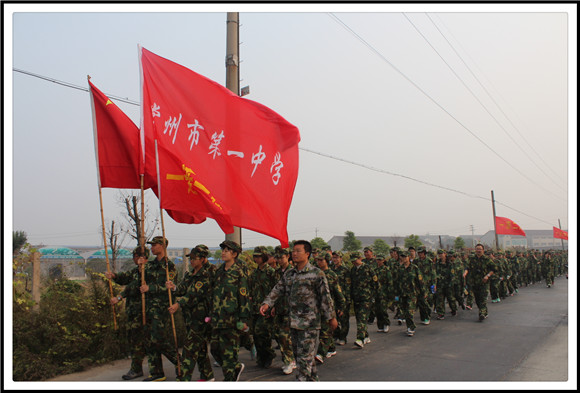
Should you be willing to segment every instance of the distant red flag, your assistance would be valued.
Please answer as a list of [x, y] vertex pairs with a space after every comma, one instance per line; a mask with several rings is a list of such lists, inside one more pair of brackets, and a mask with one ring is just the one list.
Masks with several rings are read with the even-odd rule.
[[568, 232], [560, 229], [556, 227], [553, 227], [553, 237], [556, 238], [566, 240], [568, 240]]
[[[162, 188], [161, 206], [179, 206], [187, 212], [200, 210], [200, 205], [188, 199], [195, 192], [206, 197], [206, 208], [211, 207], [215, 213], [229, 216], [233, 225], [259, 232], [278, 239], [285, 248], [288, 244], [287, 217], [298, 175], [298, 144], [300, 137], [298, 129], [272, 110], [258, 103], [239, 97], [224, 87], [180, 65], [158, 56], [141, 47], [140, 61], [142, 69], [143, 122], [142, 129], [147, 137], [157, 138], [159, 144]], [[175, 188], [181, 180], [182, 191]], [[173, 191], [165, 191], [172, 184]], [[172, 162], [167, 166], [168, 156]]]
[[526, 236], [525, 232], [513, 221], [507, 218], [495, 216], [495, 221], [497, 234], [508, 235], [515, 235]]
[[101, 188], [110, 188], [140, 189], [139, 163], [140, 153], [139, 129], [127, 115], [123, 112], [105, 95], [89, 81], [91, 101], [93, 113], [93, 125], [98, 174]]

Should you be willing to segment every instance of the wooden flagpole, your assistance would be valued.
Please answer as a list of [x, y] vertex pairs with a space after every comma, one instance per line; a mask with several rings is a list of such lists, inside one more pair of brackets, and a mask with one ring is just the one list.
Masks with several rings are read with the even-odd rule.
[[[155, 150], [156, 158], [157, 176], [158, 192], [160, 211], [161, 223], [163, 240], [164, 254], [165, 265], [166, 275], [166, 280], [170, 281], [169, 275], [167, 255], [167, 246], [165, 240], [165, 231], [163, 214], [163, 210], [161, 206], [161, 186], [160, 177], [159, 160], [158, 151], [157, 140], [155, 140]], [[176, 351], [177, 365], [177, 372], [178, 376], [181, 376], [180, 358], [179, 353], [178, 344], [175, 325], [174, 319], [174, 315], [170, 313], [173, 334], [175, 347]], [[169, 306], [172, 307], [172, 298], [171, 289], [167, 288], [168, 292], [169, 302]]]
[[[94, 98], [91, 90], [89, 85], [89, 89], [91, 101], [91, 105], [93, 121], [94, 141], [95, 146], [98, 187], [99, 192], [100, 210], [102, 226], [102, 232], [103, 238], [107, 272], [111, 273], [110, 272], [110, 264], [108, 254], [106, 238], [104, 217], [102, 197], [102, 190], [100, 178], [98, 148], [97, 129], [94, 106]], [[114, 304], [112, 304], [113, 319], [114, 325], [114, 330], [118, 330], [116, 319], [116, 309]], [[113, 298], [113, 291], [111, 279], [108, 279], [108, 281], [110, 292], [110, 297]], [[87, 75], [88, 81], [90, 81], [90, 76]]]
[[496, 212], [495, 207], [494, 192], [495, 191], [491, 190], [491, 195], [493, 214], [494, 230], [495, 234], [496, 250], [499, 250], [500, 248], [498, 238], [496, 222]]

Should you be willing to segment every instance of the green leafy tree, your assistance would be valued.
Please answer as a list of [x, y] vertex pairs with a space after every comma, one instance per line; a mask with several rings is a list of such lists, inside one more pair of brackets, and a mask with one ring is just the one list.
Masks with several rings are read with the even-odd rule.
[[346, 231], [345, 233], [345, 237], [343, 240], [343, 250], [346, 251], [352, 252], [360, 250], [362, 246], [362, 242], [356, 238], [355, 233], [351, 231]]
[[23, 231], [13, 231], [13, 254], [15, 255], [19, 253], [22, 248], [27, 242], [27, 234]]
[[376, 239], [373, 244], [373, 248], [374, 252], [375, 255], [380, 254], [388, 255], [390, 251], [390, 247], [384, 240], [380, 239]]
[[405, 248], [408, 248], [412, 246], [412, 247], [417, 248], [423, 245], [418, 235], [411, 234], [411, 235], [406, 238], [405, 239], [404, 244]]
[[310, 241], [311, 244], [313, 249], [318, 248], [318, 249], [322, 249], [324, 246], [328, 246], [328, 245], [322, 238], [318, 237], [316, 237]]
[[457, 237], [454, 242], [454, 248], [458, 250], [461, 250], [465, 248], [465, 242], [463, 238], [461, 237]]

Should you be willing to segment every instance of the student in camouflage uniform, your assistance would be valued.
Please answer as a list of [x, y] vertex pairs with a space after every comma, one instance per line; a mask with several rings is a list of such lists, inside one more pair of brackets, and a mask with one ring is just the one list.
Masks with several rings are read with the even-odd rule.
[[498, 266], [499, 276], [500, 281], [498, 287], [500, 291], [498, 291], [500, 299], [505, 299], [508, 295], [508, 279], [510, 276], [510, 272], [505, 254], [501, 249], [496, 252], [496, 265]]
[[[149, 255], [149, 250], [144, 247], [136, 247], [133, 251], [133, 260], [136, 266], [130, 271], [114, 273], [108, 271], [104, 274], [109, 279], [113, 279], [116, 284], [125, 285], [123, 291], [116, 297], [111, 298], [111, 304], [115, 305], [124, 298], [126, 301], [125, 308], [127, 316], [127, 330], [129, 341], [131, 348], [131, 365], [130, 369], [126, 374], [122, 376], [122, 380], [131, 380], [143, 376], [143, 370], [142, 366], [145, 355], [146, 341], [145, 326], [143, 326], [142, 303], [142, 298], [140, 290], [141, 282], [141, 270], [144, 266]], [[138, 263], [141, 259], [141, 264]]]
[[374, 295], [374, 289], [378, 283], [378, 278], [370, 266], [362, 262], [362, 257], [360, 252], [353, 252], [350, 257], [353, 265], [351, 269], [351, 294], [353, 302], [357, 326], [357, 333], [355, 342], [355, 346], [359, 348], [363, 348], [365, 344], [371, 343], [368, 333], [367, 323]]
[[489, 288], [489, 278], [494, 275], [494, 271], [497, 269], [494, 262], [486, 255], [484, 253], [484, 246], [481, 244], [477, 244], [475, 248], [475, 255], [470, 257], [466, 266], [463, 276], [467, 279], [468, 285], [473, 291], [476, 304], [479, 310], [479, 321], [483, 321], [488, 315], [487, 305], [486, 305]]
[[411, 263], [417, 266], [423, 278], [427, 297], [419, 297], [417, 300], [417, 306], [419, 310], [421, 322], [425, 325], [429, 325], [431, 312], [430, 305], [427, 299], [430, 293], [429, 288], [427, 285], [425, 273], [423, 270], [424, 260], [422, 261], [417, 258], [417, 252], [413, 246], [408, 248], [409, 258]]
[[390, 328], [390, 322], [388, 314], [388, 307], [392, 302], [394, 297], [393, 292], [393, 281], [390, 269], [386, 264], [385, 257], [383, 254], [377, 254], [376, 258], [377, 262], [378, 294], [376, 300], [377, 308], [376, 306], [377, 330], [379, 332], [387, 333]]
[[465, 311], [464, 292], [464, 281], [462, 275], [464, 268], [464, 264], [458, 252], [457, 253], [454, 249], [450, 249], [447, 254], [448, 259], [448, 263], [452, 265], [454, 270], [453, 281], [453, 294], [455, 299], [457, 303], [457, 310], [460, 306]]
[[189, 257], [192, 270], [185, 273], [183, 280], [177, 286], [171, 281], [167, 282], [167, 287], [172, 290], [177, 299], [175, 303], [168, 310], [172, 314], [181, 309], [187, 333], [182, 353], [182, 360], [181, 367], [182, 375], [177, 377], [177, 381], [190, 381], [197, 362], [200, 374], [200, 381], [210, 381], [215, 380], [208, 353], [208, 348], [211, 332], [210, 316], [211, 306], [210, 296], [211, 292], [211, 274], [206, 263], [210, 251], [207, 246], [201, 244], [194, 247], [185, 257]]
[[554, 259], [551, 251], [546, 251], [543, 257], [541, 262], [542, 270], [542, 274], [545, 278], [546, 282], [546, 286], [549, 288], [554, 285], [555, 268], [554, 267]]
[[518, 294], [518, 288], [521, 284], [521, 280], [520, 275], [521, 270], [520, 261], [516, 253], [510, 250], [506, 252], [509, 266], [511, 271], [510, 284], [513, 290], [512, 295], [514, 293]]
[[350, 325], [350, 308], [352, 303], [351, 294], [351, 286], [350, 269], [344, 266], [342, 253], [338, 252], [333, 252], [332, 259], [333, 262], [332, 267], [333, 271], [337, 274], [342, 292], [345, 298], [345, 305], [342, 311], [342, 315], [337, 316], [339, 324], [338, 328], [335, 330], [334, 335], [337, 344], [342, 346], [346, 344]]
[[[321, 269], [325, 274], [334, 305], [337, 318], [340, 317], [345, 306], [345, 299], [340, 286], [338, 277], [336, 273], [330, 269], [328, 265], [331, 258], [329, 254], [324, 251], [317, 256], [316, 261], [319, 269]], [[317, 351], [316, 360], [323, 364], [324, 358], [329, 358], [337, 354], [332, 331], [327, 321], [322, 320], [321, 325], [318, 350]]]
[[259, 309], [264, 299], [270, 292], [276, 283], [276, 271], [268, 264], [269, 256], [266, 246], [259, 246], [254, 248], [253, 258], [257, 266], [251, 274], [249, 281], [249, 291], [252, 318], [251, 325], [251, 329], [257, 354], [256, 359], [258, 366], [265, 368], [270, 367], [275, 356], [276, 356], [271, 344], [272, 340], [273, 320], [270, 314], [264, 316], [260, 314]]
[[[371, 246], [368, 246], [363, 248], [364, 259], [363, 257], [362, 262], [368, 265], [371, 269], [374, 275], [376, 275], [378, 266], [373, 250]], [[377, 310], [375, 309], [379, 306], [376, 301], [379, 294], [378, 281], [374, 285], [372, 291], [372, 297], [369, 315], [368, 325], [374, 323], [375, 318]]]
[[[283, 361], [282, 372], [287, 375], [291, 374], [296, 367], [296, 364], [292, 347], [288, 301], [286, 298], [279, 298], [275, 305], [270, 311], [274, 318], [274, 327], [275, 337], [280, 346], [280, 350]], [[276, 273], [276, 283], [280, 280], [285, 273], [292, 267], [289, 261], [289, 251], [288, 249], [277, 246], [274, 254], [279, 267]]]
[[402, 325], [403, 321], [399, 305], [398, 292], [399, 276], [401, 269], [401, 263], [399, 255], [400, 248], [396, 246], [390, 249], [390, 254], [391, 258], [389, 259], [388, 264], [392, 274], [395, 291], [397, 295], [394, 301], [395, 310], [395, 314], [394, 319], [396, 319], [398, 324]]
[[332, 330], [338, 327], [333, 303], [325, 274], [319, 269], [309, 263], [312, 248], [310, 242], [303, 240], [299, 240], [294, 243], [292, 254], [293, 267], [287, 271], [265, 299], [260, 309], [261, 314], [265, 316], [269, 308], [273, 307], [279, 298], [284, 297], [288, 299], [292, 343], [295, 358], [297, 362], [298, 370], [297, 381], [318, 381], [315, 358], [317, 350], [322, 319], [327, 320]]
[[401, 261], [401, 269], [399, 275], [399, 281], [398, 292], [401, 310], [401, 316], [405, 319], [407, 328], [407, 336], [414, 336], [416, 326], [413, 319], [418, 297], [426, 297], [422, 276], [417, 266], [409, 262], [409, 253], [403, 250], [399, 252], [399, 257]]
[[490, 295], [493, 303], [497, 303], [501, 301], [500, 296], [500, 284], [501, 280], [500, 280], [502, 273], [502, 268], [498, 261], [496, 257], [496, 252], [493, 250], [486, 250], [485, 253], [492, 261], [495, 267], [494, 275], [491, 276], [489, 280], [490, 291]]
[[436, 267], [431, 258], [427, 257], [426, 247], [422, 246], [417, 249], [419, 258], [416, 261], [416, 263], [419, 268], [423, 277], [425, 287], [427, 294], [426, 300], [429, 307], [429, 315], [431, 309], [435, 310], [434, 306], [435, 302], [434, 300], [435, 296], [436, 288], [436, 280], [437, 276], [436, 271]]
[[445, 319], [445, 303], [446, 299], [451, 311], [451, 315], [455, 316], [457, 313], [457, 303], [454, 295], [456, 278], [455, 265], [447, 260], [447, 252], [442, 249], [437, 250], [438, 257], [436, 269], [437, 273], [437, 291], [436, 295], [437, 311], [437, 319], [441, 320]]
[[161, 236], [157, 236], [147, 243], [151, 245], [151, 253], [156, 256], [145, 265], [145, 284], [140, 287], [140, 291], [146, 294], [147, 317], [147, 325], [149, 329], [149, 344], [147, 351], [149, 370], [149, 377], [143, 381], [162, 381], [166, 379], [163, 368], [162, 359], [162, 353], [174, 364], [178, 364], [176, 348], [172, 346], [166, 336], [170, 318], [168, 308], [170, 304], [169, 294], [165, 282], [177, 280], [177, 274], [174, 263], [167, 257], [166, 250], [169, 241]]
[[248, 323], [250, 318], [250, 304], [248, 296], [248, 281], [247, 274], [242, 267], [241, 263], [237, 263], [238, 257], [242, 250], [236, 242], [227, 239], [219, 245], [222, 250], [222, 258], [224, 262], [216, 271], [211, 295], [212, 307], [211, 322], [212, 320], [211, 353], [218, 357], [217, 361], [221, 365], [225, 381], [238, 381], [245, 365], [239, 362], [238, 357], [240, 342], [240, 333], [249, 331]]

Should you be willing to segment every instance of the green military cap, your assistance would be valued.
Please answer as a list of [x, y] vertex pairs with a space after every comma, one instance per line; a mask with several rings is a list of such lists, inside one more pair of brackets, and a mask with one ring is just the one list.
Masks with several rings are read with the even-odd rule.
[[191, 252], [188, 254], [186, 254], [186, 257], [197, 257], [204, 258], [209, 256], [209, 249], [206, 245], [200, 244], [191, 249]]
[[258, 246], [256, 247], [255, 247], [253, 252], [253, 256], [261, 256], [268, 255], [268, 251], [266, 247], [264, 246]]
[[376, 259], [385, 259], [385, 255], [381, 253], [380, 253], [376, 255]]
[[397, 247], [393, 247], [391, 250], [392, 252], [396, 252], [399, 253], [401, 249], [400, 248], [396, 246]]
[[417, 250], [418, 253], [426, 253], [426, 248], [424, 246], [420, 246]]
[[447, 252], [443, 249], [438, 249], [437, 252], [437, 254], [443, 254]]
[[282, 256], [283, 255], [289, 255], [290, 253], [289, 249], [285, 248], [283, 248], [280, 246], [276, 246], [274, 252], [275, 256], [278, 257]]
[[398, 252], [399, 256], [404, 257], [408, 257], [409, 255], [408, 251], [402, 250]]
[[168, 241], [166, 238], [165, 240], [163, 236], [156, 236], [151, 240], [146, 243], [151, 245], [156, 244], [162, 244], [162, 246], [165, 242], [165, 247], [169, 246], [168, 245]]
[[450, 249], [447, 254], [450, 256], [456, 256], [456, 251], [454, 249]]
[[220, 244], [220, 248], [223, 250], [225, 248], [227, 248], [234, 251], [235, 252], [239, 253], [238, 254], [242, 252], [242, 249], [239, 244], [231, 240], [225, 240]]
[[343, 253], [339, 251], [333, 251], [332, 254], [334, 256], [338, 256], [343, 257]]
[[312, 251], [312, 253], [320, 253], [321, 250], [318, 248], [313, 248]]
[[322, 247], [322, 250], [325, 251], [331, 250], [331, 247], [328, 245], [326, 245]]
[[368, 246], [364, 247], [363, 251], [373, 251], [373, 250], [372, 246]]
[[362, 258], [362, 256], [360, 252], [354, 252], [350, 254], [350, 260], [353, 261], [357, 259]]
[[412, 250], [416, 250], [413, 246], [409, 246], [411, 247], [408, 247], [408, 251]]
[[431, 257], [435, 256], [435, 252], [431, 250], [426, 253]]
[[147, 258], [148, 258], [150, 254], [148, 249], [145, 247], [137, 246], [132, 252], [133, 256], [143, 256]]

